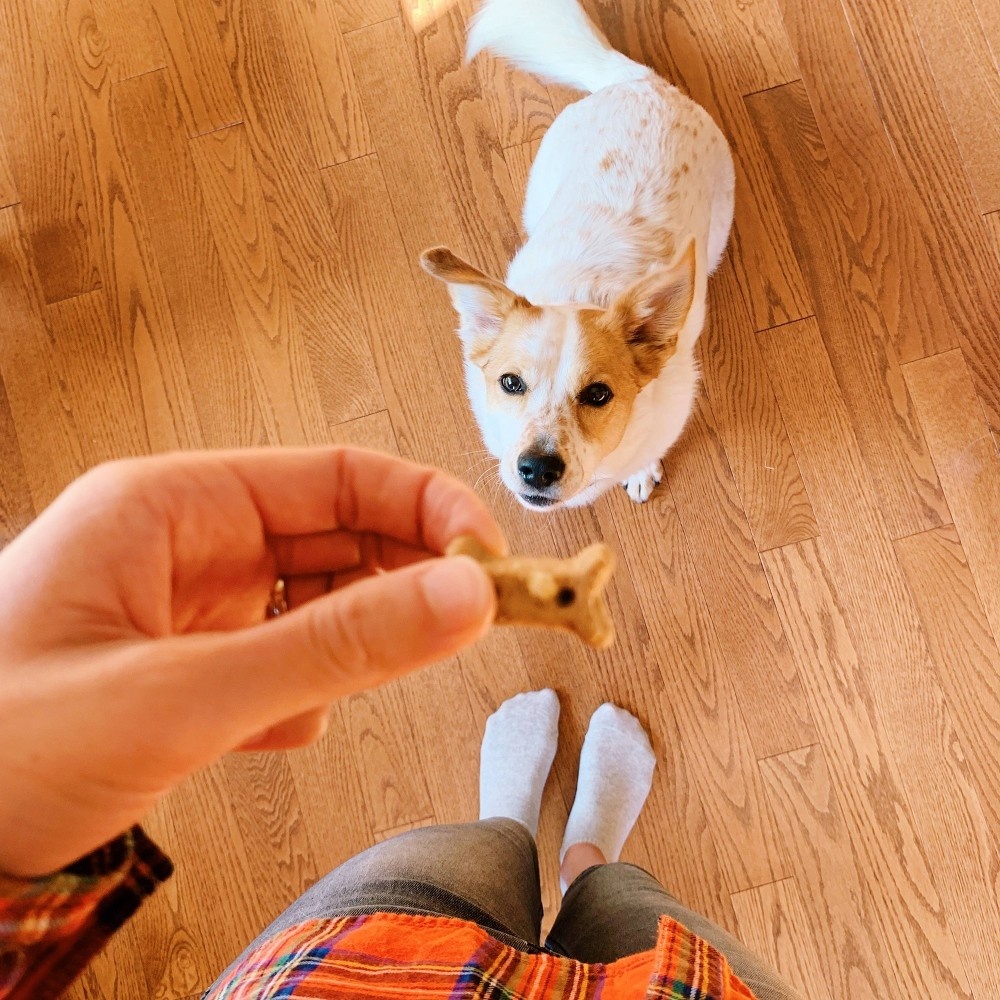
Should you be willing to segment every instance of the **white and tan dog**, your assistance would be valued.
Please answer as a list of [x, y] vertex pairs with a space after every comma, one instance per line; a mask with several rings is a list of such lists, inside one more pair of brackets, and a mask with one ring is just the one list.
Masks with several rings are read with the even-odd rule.
[[459, 316], [469, 396], [487, 447], [498, 460], [502, 481], [527, 506], [537, 509], [590, 503], [613, 484], [623, 483], [633, 501], [645, 501], [661, 478], [661, 458], [681, 434], [692, 407], [699, 379], [693, 350], [705, 320], [707, 279], [724, 253], [732, 221], [734, 173], [727, 143], [708, 113], [653, 72], [612, 49], [574, 0], [485, 0], [469, 31], [469, 59], [485, 48], [542, 77], [589, 91], [591, 95], [565, 109], [550, 126], [531, 169], [524, 208], [525, 243], [510, 265], [505, 284], [485, 275], [444, 248], [429, 249], [421, 259], [426, 271], [447, 282]]

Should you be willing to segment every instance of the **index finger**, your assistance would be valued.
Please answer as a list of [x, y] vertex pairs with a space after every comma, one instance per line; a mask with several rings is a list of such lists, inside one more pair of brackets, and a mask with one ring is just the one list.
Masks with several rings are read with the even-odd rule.
[[344, 529], [384, 535], [441, 554], [452, 539], [463, 534], [472, 534], [494, 551], [507, 552], [506, 542], [492, 515], [472, 489], [438, 469], [419, 465], [394, 456], [352, 448], [333, 447], [304, 449], [258, 449], [217, 453], [216, 457], [238, 476], [254, 500], [268, 535], [297, 535]]

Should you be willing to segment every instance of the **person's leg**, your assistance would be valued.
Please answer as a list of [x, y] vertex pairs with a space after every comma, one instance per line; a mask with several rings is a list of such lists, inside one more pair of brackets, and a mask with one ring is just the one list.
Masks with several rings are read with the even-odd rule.
[[659, 916], [667, 914], [724, 953], [735, 973], [749, 986], [758, 1000], [797, 1000], [798, 995], [737, 940], [703, 916], [684, 906], [648, 873], [632, 865], [618, 863], [621, 848], [639, 814], [650, 789], [655, 758], [648, 739], [637, 720], [621, 709], [605, 704], [593, 716], [582, 751], [577, 793], [564, 836], [560, 873], [563, 886], [569, 886], [545, 946], [551, 951], [589, 963], [605, 963], [655, 947]]
[[481, 820], [476, 823], [418, 828], [376, 845], [348, 860], [314, 885], [263, 931], [233, 964], [237, 964], [260, 943], [295, 924], [314, 919], [345, 915], [390, 912], [450, 916], [478, 923], [501, 941], [520, 947], [538, 946], [542, 913], [535, 835], [543, 788], [554, 756], [558, 731], [558, 701], [552, 690], [523, 694], [504, 703], [488, 720], [481, 753]]
[[584, 871], [573, 881], [563, 900], [562, 907], [546, 943], [548, 949], [584, 962], [608, 962], [653, 948], [656, 942], [659, 916], [666, 914], [715, 947], [725, 956], [734, 972], [750, 989], [757, 1000], [801, 1000], [800, 995], [741, 942], [706, 917], [685, 906], [659, 884], [653, 876], [638, 867], [623, 863], [598, 864]]

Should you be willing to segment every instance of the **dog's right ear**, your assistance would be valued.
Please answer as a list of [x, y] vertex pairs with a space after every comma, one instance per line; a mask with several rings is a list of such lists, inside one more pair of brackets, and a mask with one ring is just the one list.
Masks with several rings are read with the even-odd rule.
[[453, 304], [460, 317], [459, 331], [467, 357], [473, 361], [489, 352], [507, 316], [516, 308], [530, 308], [530, 303], [510, 290], [501, 282], [488, 276], [456, 256], [444, 246], [425, 250], [419, 259], [423, 269], [433, 276], [447, 283]]

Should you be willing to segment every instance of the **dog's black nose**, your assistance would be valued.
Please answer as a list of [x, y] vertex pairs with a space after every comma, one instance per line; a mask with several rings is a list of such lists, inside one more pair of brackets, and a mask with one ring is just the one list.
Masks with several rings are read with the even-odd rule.
[[545, 489], [559, 480], [565, 471], [565, 464], [559, 455], [534, 452], [525, 452], [518, 459], [518, 472], [521, 478], [527, 485], [540, 489]]

